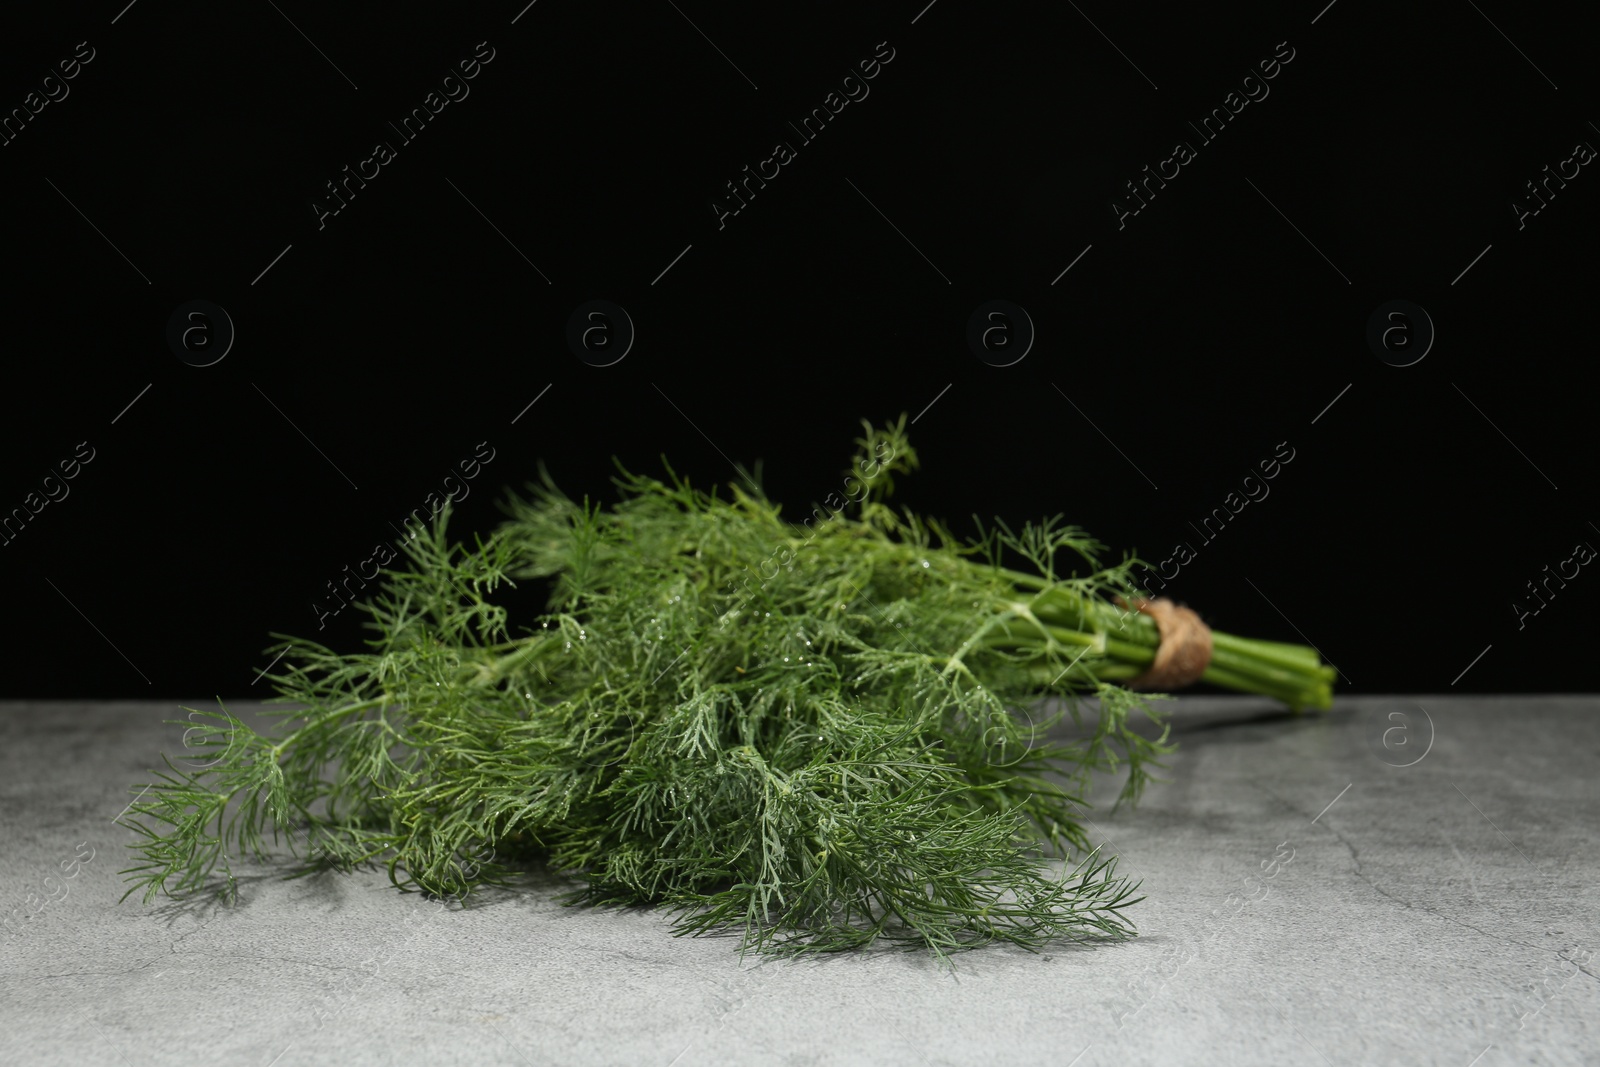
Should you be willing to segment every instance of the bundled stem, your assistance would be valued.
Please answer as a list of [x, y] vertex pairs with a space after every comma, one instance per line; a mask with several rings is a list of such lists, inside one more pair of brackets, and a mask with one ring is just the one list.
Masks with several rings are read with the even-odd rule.
[[[1121, 680], [1135, 677], [1151, 664], [1162, 638], [1150, 617], [1052, 585], [1048, 580], [1015, 571], [1005, 572], [1020, 590], [1036, 590], [1027, 607], [1044, 626], [1042, 634], [1038, 627], [1010, 626], [996, 645], [1021, 650], [1038, 649], [1052, 636], [1055, 640], [1088, 644], [1103, 636], [1102, 649], [1106, 660], [1120, 668], [1109, 674], [1103, 667], [1098, 677]], [[1318, 653], [1307, 647], [1240, 637], [1211, 629], [1213, 647], [1209, 665], [1199, 680], [1227, 689], [1275, 697], [1297, 712], [1309, 708], [1324, 710], [1330, 707], [1335, 668], [1321, 663]]]

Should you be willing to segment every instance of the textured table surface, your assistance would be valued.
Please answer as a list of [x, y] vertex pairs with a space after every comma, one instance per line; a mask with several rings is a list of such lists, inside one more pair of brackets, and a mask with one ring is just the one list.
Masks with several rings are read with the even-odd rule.
[[541, 880], [460, 911], [393, 890], [384, 872], [283, 881], [281, 868], [246, 867], [238, 905], [119, 898], [133, 834], [113, 823], [164, 752], [183, 754], [174, 703], [0, 703], [0, 909], [9, 920], [0, 937], [0, 1064], [624, 1064], [663, 1067], [699, 1064], [1446, 1064], [1600, 1063], [1600, 855], [1600, 697], [1341, 698], [1332, 712], [1295, 718], [1256, 698], [1187, 697], [1166, 705], [1181, 749], [1137, 809], [1109, 813], [1115, 780], [1097, 789], [1090, 837], [1118, 855], [1148, 898], [1130, 910], [1141, 936], [1118, 945], [1031, 953], [996, 947], [957, 955], [953, 972], [921, 954], [879, 953], [797, 962], [740, 960], [728, 938], [674, 938], [660, 913], [563, 908], [558, 884]]

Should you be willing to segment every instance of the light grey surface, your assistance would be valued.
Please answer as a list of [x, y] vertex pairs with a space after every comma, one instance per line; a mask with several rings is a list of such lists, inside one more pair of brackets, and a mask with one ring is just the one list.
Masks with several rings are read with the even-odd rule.
[[[1064, 947], [1038, 955], [1001, 947], [960, 954], [952, 974], [923, 954], [877, 953], [792, 963], [741, 961], [728, 938], [674, 938], [660, 913], [563, 908], [547, 882], [457, 912], [393, 890], [383, 872], [282, 881], [281, 870], [249, 868], [238, 905], [120, 902], [133, 834], [112, 823], [163, 752], [183, 754], [176, 704], [0, 704], [0, 914], [20, 909], [0, 938], [0, 1064], [634, 1064], [657, 1067], [709, 1064], [1440, 1064], [1449, 1067], [1600, 1063], [1599, 787], [1600, 697], [1564, 697], [1340, 699], [1332, 712], [1293, 718], [1254, 698], [1186, 697], [1167, 705], [1181, 749], [1137, 809], [1109, 813], [1115, 780], [1097, 789], [1090, 836], [1119, 854], [1148, 897], [1130, 911], [1142, 936], [1114, 947]], [[66, 894], [26, 921], [28, 896], [61, 895]]]

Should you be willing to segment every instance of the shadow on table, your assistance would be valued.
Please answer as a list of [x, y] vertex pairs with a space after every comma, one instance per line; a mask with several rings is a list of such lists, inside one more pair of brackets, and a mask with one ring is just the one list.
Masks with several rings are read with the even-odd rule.
[[[183, 918], [211, 919], [222, 913], [248, 910], [256, 900], [258, 888], [286, 882], [297, 882], [308, 891], [299, 903], [307, 906], [326, 905], [332, 907], [347, 903], [352, 886], [351, 873], [325, 867], [307, 870], [304, 864], [284, 857], [258, 865], [258, 869], [233, 876], [233, 893], [223, 892], [229, 881], [223, 876], [212, 876], [203, 886], [176, 896], [157, 895], [146, 908], [150, 914], [170, 925]], [[543, 901], [563, 898], [577, 889], [577, 883], [531, 861], [514, 869], [504, 886], [485, 885], [474, 887], [464, 905], [473, 910], [514, 904], [524, 901], [531, 895]], [[364, 888], [429, 901], [448, 899], [452, 911], [463, 906], [454, 898], [444, 898], [412, 888], [402, 891], [385, 878], [381, 884]], [[356, 873], [382, 872], [386, 865], [378, 864], [356, 869]], [[142, 903], [142, 890], [130, 894], [123, 903]]]
[[1244, 709], [1231, 713], [1218, 712], [1203, 720], [1173, 717], [1171, 736], [1191, 735], [1223, 730], [1234, 730], [1255, 725], [1277, 725], [1307, 721], [1314, 715], [1327, 715], [1327, 712], [1310, 713], [1306, 712], [1297, 713], [1285, 708], [1263, 710], [1257, 709], [1250, 710]]
[[[1255, 743], [1274, 739], [1290, 727], [1301, 728], [1323, 720], [1340, 721], [1351, 712], [1339, 709], [1296, 712], [1269, 698], [1244, 697], [1232, 699], [1206, 697], [1199, 700], [1153, 701], [1149, 710], [1161, 716], [1169, 728], [1168, 739], [1181, 742], [1187, 737], [1191, 746], [1225, 738], [1229, 742]], [[1086, 699], [1083, 703], [1084, 725], [1079, 727], [1069, 716], [1050, 730], [1048, 736], [1051, 741], [1080, 741], [1092, 736], [1099, 709]], [[1130, 723], [1137, 732], [1153, 740], [1161, 736], [1161, 727], [1147, 718], [1130, 716]]]

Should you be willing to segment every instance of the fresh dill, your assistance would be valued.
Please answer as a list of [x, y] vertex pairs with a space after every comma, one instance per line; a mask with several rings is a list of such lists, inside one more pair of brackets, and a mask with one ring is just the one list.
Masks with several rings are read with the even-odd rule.
[[[1142, 594], [1130, 577], [1137, 558], [1102, 566], [1103, 545], [1056, 518], [1013, 530], [1002, 522], [966, 542], [938, 522], [887, 506], [894, 479], [919, 465], [900, 421], [864, 430], [837, 505], [817, 506], [803, 523], [784, 517], [746, 472], [724, 492], [695, 489], [664, 464], [665, 480], [618, 470], [619, 502], [609, 508], [562, 494], [549, 475], [503, 503], [508, 520], [470, 547], [447, 537], [448, 509], [406, 546], [409, 565], [384, 572], [381, 592], [362, 604], [370, 652], [338, 652], [307, 639], [275, 634], [278, 734], [258, 734], [224, 707], [192, 731], [203, 766], [172, 761], [123, 818], [145, 862], [122, 872], [150, 899], [208, 888], [236, 897], [232, 857], [268, 858], [267, 834], [301, 860], [295, 874], [383, 865], [396, 886], [448, 897], [510, 882], [520, 866], [539, 861], [578, 880], [574, 903], [667, 905], [680, 932], [737, 931], [747, 949], [810, 953], [894, 942], [944, 953], [998, 940], [1036, 949], [1057, 939], [1118, 939], [1134, 932], [1125, 914], [1137, 890], [1089, 843], [1080, 820], [1092, 774], [1127, 768], [1118, 803], [1136, 800], [1173, 745], [1151, 695], [1124, 686], [1152, 662], [1161, 637], [1151, 618], [1115, 606]], [[1309, 648], [1217, 635], [1206, 681], [1276, 697], [1295, 708], [1328, 706], [1332, 673]], [[513, 621], [496, 591], [536, 579], [549, 583], [548, 608], [537, 618]], [[1078, 729], [1071, 744], [1048, 738], [1069, 714]], [[1140, 716], [1163, 728], [1154, 740], [1135, 728]], [[1061, 874], [1045, 861], [1078, 856]], [[1060, 573], [1065, 557], [1088, 570]]]

